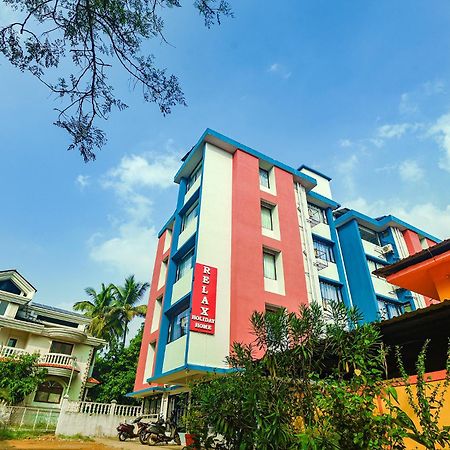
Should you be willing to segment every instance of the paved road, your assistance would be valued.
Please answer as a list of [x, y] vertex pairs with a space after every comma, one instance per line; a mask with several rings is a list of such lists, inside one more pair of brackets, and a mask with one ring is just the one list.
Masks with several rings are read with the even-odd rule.
[[139, 450], [137, 449], [148, 450], [181, 450], [182, 446], [173, 445], [151, 446], [145, 446], [141, 444], [138, 439], [129, 441], [121, 442], [117, 439], [105, 438], [95, 438], [95, 442], [101, 443], [112, 448], [123, 450]]

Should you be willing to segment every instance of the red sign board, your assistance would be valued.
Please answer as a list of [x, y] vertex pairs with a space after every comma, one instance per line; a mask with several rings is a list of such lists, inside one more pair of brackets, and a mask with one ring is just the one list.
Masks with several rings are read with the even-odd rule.
[[194, 277], [192, 295], [192, 308], [190, 324], [190, 330], [196, 332], [209, 334], [213, 335], [215, 333], [216, 305], [217, 277], [217, 268], [197, 263], [196, 262], [194, 272]]

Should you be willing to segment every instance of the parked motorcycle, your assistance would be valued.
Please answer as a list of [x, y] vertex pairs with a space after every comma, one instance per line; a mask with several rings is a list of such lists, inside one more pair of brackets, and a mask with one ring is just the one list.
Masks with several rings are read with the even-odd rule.
[[[120, 423], [117, 429], [118, 433], [118, 437], [120, 441], [125, 441], [126, 439], [130, 439], [135, 438], [139, 436], [141, 440], [141, 437], [149, 424], [147, 423], [141, 422], [142, 416], [135, 418], [131, 423], [124, 422], [126, 423]], [[135, 434], [135, 424], [137, 424], [137, 429]]]
[[181, 440], [179, 435], [177, 426], [172, 417], [166, 421], [164, 421], [161, 416], [158, 421], [154, 423], [150, 423], [147, 427], [144, 434], [143, 439], [150, 446], [159, 444], [160, 443], [166, 443], [174, 441], [176, 445], [181, 445]]

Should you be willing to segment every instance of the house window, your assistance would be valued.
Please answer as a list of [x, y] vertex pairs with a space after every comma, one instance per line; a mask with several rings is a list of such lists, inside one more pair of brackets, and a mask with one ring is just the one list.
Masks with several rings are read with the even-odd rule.
[[187, 191], [190, 189], [195, 182], [201, 175], [202, 166], [201, 162], [200, 162], [193, 171], [191, 175], [188, 180], [187, 185]]
[[53, 353], [70, 355], [72, 354], [73, 346], [73, 344], [66, 343], [57, 341], [52, 341], [50, 349], [50, 353]]
[[187, 331], [189, 316], [189, 309], [187, 306], [186, 308], [173, 317], [170, 322], [169, 326], [169, 330], [168, 343], [172, 342], [180, 338], [185, 335], [186, 335]]
[[361, 238], [361, 239], [376, 245], [380, 245], [380, 241], [379, 238], [378, 233], [363, 226], [360, 225], [358, 226]]
[[342, 301], [342, 297], [341, 288], [340, 286], [322, 281], [320, 281], [320, 286], [321, 296], [324, 303], [326, 306], [329, 302], [333, 302]]
[[313, 240], [314, 250], [316, 259], [317, 258], [326, 261], [331, 262], [335, 262], [333, 247], [333, 244], [317, 240]]
[[370, 259], [367, 259], [367, 263], [369, 268], [370, 273], [372, 273], [376, 270], [382, 268], [386, 266], [386, 264]]
[[269, 171], [261, 168], [260, 167], [259, 172], [260, 186], [268, 188], [270, 188], [269, 175]]
[[393, 318], [398, 316], [404, 313], [404, 306], [393, 302], [390, 302], [380, 298], [377, 298], [378, 309], [380, 316], [381, 320], [385, 320]]
[[9, 338], [7, 343], [7, 347], [16, 347], [18, 339], [16, 338]]
[[263, 255], [263, 261], [264, 277], [270, 279], [275, 280], [277, 279], [276, 266], [276, 255], [273, 253], [264, 250]]
[[4, 301], [0, 301], [0, 315], [4, 315], [6, 311], [8, 304], [8, 302]]
[[60, 403], [61, 398], [63, 391], [63, 386], [59, 383], [53, 380], [49, 380], [40, 384], [36, 392], [34, 400], [35, 402], [52, 403], [56, 404]]
[[176, 281], [177, 281], [185, 275], [187, 271], [188, 271], [192, 268], [193, 264], [194, 249], [190, 251], [183, 257], [181, 259], [178, 263], [176, 277]]
[[199, 211], [199, 204], [197, 200], [188, 210], [184, 215], [182, 221], [181, 231], [185, 230], [194, 220], [198, 215]]
[[315, 205], [308, 203], [308, 213], [311, 223], [316, 224], [321, 223], [328, 224], [328, 222], [325, 210]]
[[272, 214], [273, 208], [269, 206], [265, 205], [261, 205], [261, 216], [262, 228], [264, 228], [269, 230], [273, 230], [273, 221]]
[[0, 290], [8, 292], [14, 294], [19, 295], [21, 294], [21, 290], [9, 279], [5, 279], [7, 280], [0, 280]]

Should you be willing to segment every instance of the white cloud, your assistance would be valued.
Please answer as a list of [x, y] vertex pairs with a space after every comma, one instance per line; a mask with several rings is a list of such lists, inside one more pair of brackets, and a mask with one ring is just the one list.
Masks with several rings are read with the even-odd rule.
[[90, 184], [89, 178], [90, 180], [90, 176], [86, 175], [81, 175], [81, 174], [77, 176], [76, 181], [76, 182], [82, 190]]
[[353, 142], [349, 139], [341, 139], [339, 142], [339, 146], [344, 148], [348, 148], [352, 146], [353, 144]]
[[406, 160], [399, 164], [399, 172], [400, 178], [404, 181], [408, 182], [412, 182], [417, 181], [423, 179], [425, 173], [422, 167], [420, 167], [417, 161], [413, 160]]
[[417, 128], [417, 124], [403, 123], [398, 124], [386, 124], [382, 126], [377, 129], [377, 135], [379, 138], [386, 139], [400, 138], [408, 131], [412, 130], [413, 132]]
[[450, 113], [441, 116], [429, 129], [429, 134], [435, 138], [442, 150], [443, 154], [439, 162], [439, 167], [445, 170], [450, 172]]
[[284, 65], [277, 63], [272, 63], [267, 70], [270, 73], [276, 74], [277, 75], [284, 79], [289, 79], [293, 73], [287, 69]]
[[151, 274], [157, 242], [157, 234], [155, 226], [155, 211], [153, 207], [153, 199], [158, 199], [162, 189], [174, 187], [173, 178], [180, 165], [180, 156], [170, 150], [162, 154], [148, 153], [127, 155], [122, 158], [118, 165], [107, 172], [101, 182], [102, 187], [113, 192], [119, 204], [119, 211], [110, 218], [112, 229], [107, 233], [95, 233], [88, 241], [91, 259], [111, 269], [114, 274], [123, 278], [133, 273], [141, 281], [149, 281]]
[[157, 187], [166, 188], [172, 186], [174, 177], [180, 165], [180, 156], [174, 153], [169, 153], [161, 155], [157, 155], [153, 153], [138, 155], [133, 154], [129, 156], [127, 155], [122, 158], [118, 166], [110, 170], [104, 178], [103, 183], [103, 187], [112, 187], [124, 193], [136, 189], [148, 187]]
[[441, 80], [436, 80], [434, 81], [429, 81], [425, 82], [422, 86], [422, 89], [425, 95], [428, 96], [444, 93], [445, 91], [445, 83]]
[[450, 202], [446, 206], [440, 207], [430, 202], [420, 203], [406, 203], [398, 199], [380, 200], [373, 202], [369, 202], [362, 197], [358, 197], [342, 204], [347, 207], [352, 208], [373, 217], [391, 214], [404, 221], [439, 238], [444, 239], [450, 237]]
[[358, 156], [355, 154], [351, 154], [348, 158], [337, 163], [336, 167], [339, 174], [339, 180], [343, 183], [344, 187], [350, 191], [354, 193], [355, 189], [354, 172], [359, 162]]
[[419, 107], [417, 103], [412, 99], [412, 94], [410, 93], [403, 93], [400, 98], [399, 109], [400, 114], [406, 115], [411, 114], [413, 114], [419, 111]]
[[138, 280], [144, 282], [150, 280], [152, 268], [157, 241], [157, 236], [155, 228], [151, 227], [147, 227], [141, 224], [132, 222], [125, 223], [118, 228], [118, 234], [112, 238], [101, 241], [94, 238], [92, 247], [90, 251], [90, 257], [96, 262], [107, 265], [111, 268], [122, 278], [134, 273]]

